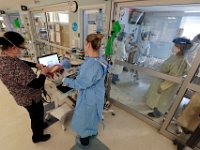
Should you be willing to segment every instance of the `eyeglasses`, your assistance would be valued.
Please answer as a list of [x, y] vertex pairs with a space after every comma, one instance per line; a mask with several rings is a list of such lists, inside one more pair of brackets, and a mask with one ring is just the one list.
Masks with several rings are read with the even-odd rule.
[[24, 50], [27, 49], [25, 46], [15, 46], [17, 47]]

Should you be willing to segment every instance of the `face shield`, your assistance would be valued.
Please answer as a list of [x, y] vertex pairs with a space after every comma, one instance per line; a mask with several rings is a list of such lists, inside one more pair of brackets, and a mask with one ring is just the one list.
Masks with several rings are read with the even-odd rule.
[[24, 46], [18, 45], [20, 46], [16, 46], [16, 48], [20, 49], [20, 54], [19, 52], [18, 58], [27, 57], [29, 55], [27, 47], [23, 45]]
[[179, 52], [180, 50], [183, 51], [184, 54], [188, 52], [188, 50], [192, 47], [192, 43], [189, 39], [183, 38], [182, 38], [178, 37], [180, 38], [175, 38], [173, 41], [173, 42], [175, 45], [173, 49], [174, 51], [178, 51], [179, 48]]

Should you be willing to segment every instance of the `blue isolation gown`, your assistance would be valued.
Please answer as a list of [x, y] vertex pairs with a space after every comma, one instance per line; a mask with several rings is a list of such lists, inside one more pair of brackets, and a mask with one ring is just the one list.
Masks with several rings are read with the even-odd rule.
[[65, 58], [63, 58], [62, 62], [61, 60], [61, 65], [66, 69], [67, 69], [71, 68], [71, 64], [69, 59]]
[[108, 66], [107, 62], [103, 57], [93, 58], [88, 57], [81, 66], [79, 72], [78, 76], [74, 79], [68, 78], [64, 79], [63, 84], [68, 86], [79, 90], [79, 96], [78, 96], [74, 113], [71, 124], [71, 128], [79, 135], [83, 138], [86, 137], [97, 134], [98, 130], [98, 124], [102, 117], [102, 113], [104, 104], [105, 89], [104, 84], [104, 80], [107, 72]]

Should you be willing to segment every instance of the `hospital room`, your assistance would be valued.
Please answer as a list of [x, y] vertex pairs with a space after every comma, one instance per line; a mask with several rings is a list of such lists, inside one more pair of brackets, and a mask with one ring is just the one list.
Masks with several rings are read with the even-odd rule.
[[0, 146], [2, 150], [26, 149], [35, 150], [80, 150], [84, 149], [91, 150], [131, 150], [135, 149], [144, 150], [172, 150], [200, 150], [200, 34], [200, 2], [196, 0], [187, 1], [183, 0], [162, 0], [157, 1], [151, 0], [78, 0], [74, 1], [56, 0], [14, 0], [10, 2], [0, 0], [0, 94], [1, 101], [0, 106]]

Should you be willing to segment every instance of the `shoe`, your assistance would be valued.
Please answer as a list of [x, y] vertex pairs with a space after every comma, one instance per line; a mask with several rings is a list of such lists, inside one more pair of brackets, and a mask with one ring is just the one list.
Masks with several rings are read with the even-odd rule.
[[44, 142], [50, 139], [51, 135], [50, 134], [46, 134], [44, 135], [40, 138], [36, 139], [32, 139], [33, 143]]
[[76, 140], [75, 140], [77, 145], [81, 148], [84, 149], [89, 149], [89, 145], [85, 145], [87, 146], [81, 144], [80, 140], [80, 136], [76, 136]]
[[162, 114], [156, 107], [155, 109], [154, 107], [153, 112], [148, 113], [148, 116], [155, 118], [159, 118], [163, 115]]
[[176, 131], [177, 136], [180, 136], [183, 132], [183, 131], [182, 127], [178, 125]]

